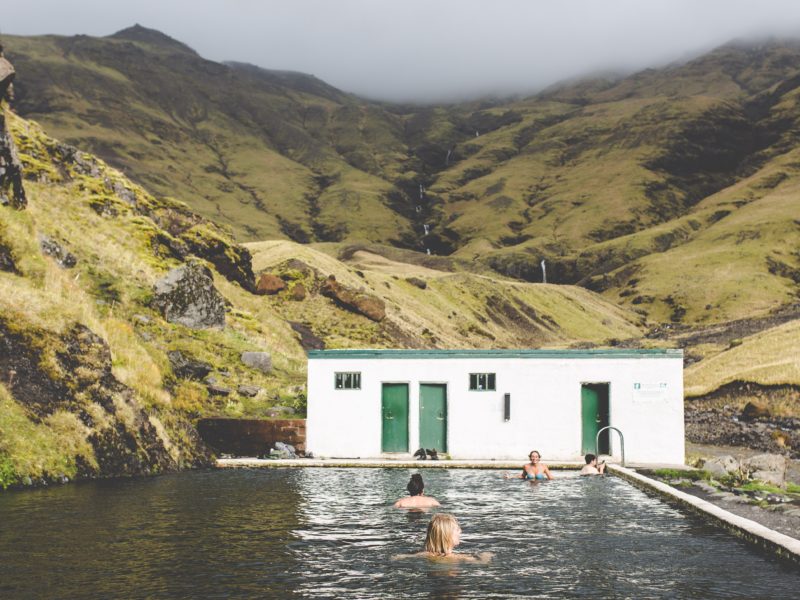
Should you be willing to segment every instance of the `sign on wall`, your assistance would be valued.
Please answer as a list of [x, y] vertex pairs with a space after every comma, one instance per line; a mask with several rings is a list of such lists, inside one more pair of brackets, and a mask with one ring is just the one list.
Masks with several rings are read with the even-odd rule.
[[633, 384], [633, 402], [654, 402], [667, 401], [667, 382], [655, 383], [645, 383], [637, 382]]

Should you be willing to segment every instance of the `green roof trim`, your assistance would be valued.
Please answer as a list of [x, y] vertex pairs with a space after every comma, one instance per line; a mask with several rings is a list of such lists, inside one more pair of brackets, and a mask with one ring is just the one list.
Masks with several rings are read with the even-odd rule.
[[623, 359], [683, 358], [683, 349], [576, 349], [572, 350], [558, 349], [507, 349], [485, 350], [477, 349], [455, 350], [441, 350], [355, 349], [338, 349], [334, 350], [312, 350], [308, 352], [308, 359], [451, 359], [455, 358], [474, 359], [505, 359], [512, 358], [535, 359]]

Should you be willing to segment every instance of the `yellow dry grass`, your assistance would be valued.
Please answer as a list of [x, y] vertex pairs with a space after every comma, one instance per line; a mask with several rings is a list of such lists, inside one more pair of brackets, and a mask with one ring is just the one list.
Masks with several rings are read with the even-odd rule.
[[685, 395], [688, 397], [704, 395], [728, 383], [735, 381], [751, 382], [763, 385], [776, 385], [787, 384], [800, 386], [800, 352], [798, 352], [798, 340], [800, 340], [800, 321], [792, 321], [743, 339], [741, 344], [692, 365], [685, 372]]

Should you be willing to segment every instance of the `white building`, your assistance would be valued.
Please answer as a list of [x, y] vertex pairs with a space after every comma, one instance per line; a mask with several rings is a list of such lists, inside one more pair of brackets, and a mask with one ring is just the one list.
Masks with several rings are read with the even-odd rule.
[[[683, 350], [604, 349], [600, 350], [334, 350], [309, 352], [307, 450], [319, 457], [342, 458], [373, 458], [413, 453], [418, 447], [432, 448], [455, 459], [525, 459], [531, 450], [539, 449], [545, 461], [574, 461], [595, 450], [596, 433], [609, 425], [623, 434], [626, 462], [684, 464]], [[608, 429], [600, 435], [600, 452], [621, 458], [620, 435]]]

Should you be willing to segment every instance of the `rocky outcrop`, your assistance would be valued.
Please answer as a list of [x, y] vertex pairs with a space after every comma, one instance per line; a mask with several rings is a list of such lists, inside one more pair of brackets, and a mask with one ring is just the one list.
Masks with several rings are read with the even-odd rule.
[[334, 275], [330, 275], [321, 286], [320, 291], [323, 295], [330, 298], [338, 305], [348, 310], [361, 314], [374, 321], [379, 322], [385, 318], [385, 303], [379, 298], [372, 295], [350, 289], [337, 282]]
[[741, 446], [773, 453], [784, 453], [793, 457], [800, 457], [800, 417], [756, 417], [754, 408], [747, 411], [748, 418], [744, 418], [740, 411], [731, 406], [718, 407], [702, 407], [691, 401], [686, 404], [685, 417], [685, 428], [687, 440], [698, 444]]
[[286, 288], [286, 283], [280, 278], [270, 273], [262, 273], [256, 285], [256, 293], [260, 295], [274, 295]]
[[22, 209], [28, 204], [23, 184], [22, 166], [18, 157], [13, 140], [7, 130], [5, 120], [6, 100], [10, 93], [15, 74], [14, 68], [3, 56], [3, 48], [0, 44], [0, 205], [10, 205], [15, 208]]
[[214, 285], [211, 270], [197, 262], [190, 262], [182, 266], [173, 269], [162, 279], [155, 284], [153, 306], [158, 309], [169, 322], [181, 324], [194, 329], [217, 327], [225, 327], [225, 301]]
[[186, 379], [200, 380], [207, 376], [212, 371], [213, 367], [211, 364], [190, 357], [177, 350], [174, 350], [167, 353], [168, 358], [174, 374], [178, 377]]
[[58, 265], [64, 268], [73, 268], [77, 263], [77, 259], [72, 253], [68, 251], [60, 244], [48, 236], [41, 234], [39, 238], [40, 247], [43, 253], [51, 257], [56, 261]]
[[0, 372], [7, 374], [5, 384], [15, 401], [22, 406], [33, 421], [44, 422], [56, 413], [74, 415], [91, 447], [90, 456], [80, 455], [67, 457], [77, 463], [77, 478], [138, 475], [177, 469], [180, 465], [177, 456], [182, 464], [207, 464], [210, 458], [197, 438], [191, 440], [191, 425], [185, 422], [190, 446], [182, 446], [179, 440], [168, 441], [130, 390], [113, 375], [111, 350], [104, 340], [82, 324], [74, 324], [62, 334], [40, 329], [16, 319], [12, 322], [0, 316]]

